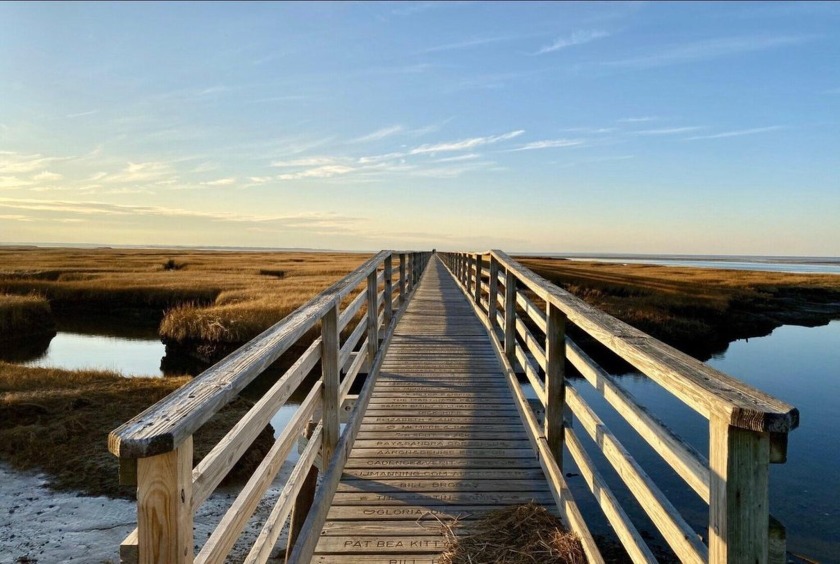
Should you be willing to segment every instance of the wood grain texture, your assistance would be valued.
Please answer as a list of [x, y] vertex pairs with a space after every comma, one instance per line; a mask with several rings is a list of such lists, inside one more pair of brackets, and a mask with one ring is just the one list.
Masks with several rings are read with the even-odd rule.
[[192, 476], [192, 457], [193, 441], [191, 435], [175, 451], [138, 460], [138, 555], [140, 564], [151, 564], [163, 562], [180, 563], [193, 563]]

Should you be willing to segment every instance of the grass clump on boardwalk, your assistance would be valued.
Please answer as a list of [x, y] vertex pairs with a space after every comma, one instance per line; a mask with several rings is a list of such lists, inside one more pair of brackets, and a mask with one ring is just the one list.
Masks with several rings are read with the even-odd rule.
[[[0, 459], [18, 470], [43, 472], [48, 476], [50, 486], [59, 490], [70, 490], [92, 495], [133, 498], [135, 494], [134, 487], [118, 486], [118, 459], [107, 450], [107, 439], [109, 432], [189, 381], [189, 377], [143, 378], [127, 378], [111, 372], [66, 370], [28, 367], [0, 362]], [[195, 437], [195, 461], [199, 461], [242, 416], [250, 404], [238, 399], [201, 428]], [[269, 426], [258, 439], [251, 452], [245, 454], [239, 468], [234, 469], [238, 477], [252, 471], [273, 442], [273, 434]]]
[[35, 295], [13, 295], [0, 293], [0, 342], [9, 340], [25, 338], [35, 336], [51, 335], [55, 333], [55, 326], [50, 306], [45, 298]]
[[587, 561], [580, 542], [575, 534], [565, 531], [560, 520], [549, 513], [543, 506], [532, 502], [525, 504], [493, 511], [473, 523], [463, 523], [457, 534], [448, 526], [443, 527], [447, 542], [447, 549], [436, 561], [442, 564], [535, 564], [583, 564]]

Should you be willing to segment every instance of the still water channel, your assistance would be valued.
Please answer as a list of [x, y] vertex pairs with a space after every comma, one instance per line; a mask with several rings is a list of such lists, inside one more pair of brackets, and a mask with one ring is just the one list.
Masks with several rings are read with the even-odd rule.
[[[840, 401], [840, 320], [815, 328], [787, 326], [777, 329], [769, 336], [733, 342], [724, 353], [708, 361], [713, 367], [749, 383], [798, 407], [801, 414], [801, 425], [790, 436], [787, 464], [771, 465], [771, 512], [787, 526], [788, 550], [826, 562], [840, 562], [840, 435], [837, 431], [837, 406]], [[34, 358], [14, 360], [30, 365], [59, 367], [71, 369], [90, 368], [116, 370], [127, 376], [164, 376], [161, 368], [164, 346], [151, 335], [114, 336], [62, 331], [51, 342], [46, 352]], [[698, 532], [704, 533], [708, 507], [686, 486], [585, 381], [579, 380], [573, 384], [593, 407]], [[675, 431], [702, 452], [708, 452], [708, 426], [705, 420], [641, 374], [621, 375], [621, 381], [632, 394]], [[632, 496], [600, 456], [590, 449], [591, 453], [620, 498], [633, 508]], [[276, 432], [283, 429], [307, 391], [303, 390], [271, 420]], [[586, 514], [597, 515], [600, 511], [582, 495], [577, 495]], [[569, 478], [573, 492], [585, 488], [581, 477]], [[630, 509], [634, 521], [641, 511]], [[607, 533], [606, 523], [594, 526]]]

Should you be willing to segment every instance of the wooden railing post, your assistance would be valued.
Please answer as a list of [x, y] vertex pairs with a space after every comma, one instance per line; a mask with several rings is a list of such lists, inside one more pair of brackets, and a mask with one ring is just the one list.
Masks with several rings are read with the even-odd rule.
[[547, 443], [560, 469], [562, 468], [564, 429], [565, 393], [565, 329], [566, 317], [557, 307], [549, 303], [546, 312], [546, 331], [545, 352], [546, 356], [545, 377], [546, 406], [544, 427]]
[[339, 303], [336, 299], [333, 304], [321, 320], [322, 346], [321, 360], [323, 384], [323, 435], [322, 462], [324, 469], [328, 465], [338, 441], [339, 437], [339, 395], [340, 391], [339, 381], [339, 356], [340, 342], [338, 326], [339, 312]]
[[[314, 464], [309, 467], [300, 490], [297, 496], [290, 516], [288, 537], [287, 540], [286, 558], [288, 559], [290, 555], [312, 506], [317, 485], [318, 471], [318, 467]], [[304, 437], [310, 440], [317, 425], [315, 421], [310, 420], [304, 432]]]
[[489, 294], [488, 311], [488, 316], [491, 329], [495, 330], [497, 323], [496, 316], [497, 318], [498, 298], [498, 282], [499, 264], [496, 258], [491, 255], [490, 260], [489, 277], [490, 277], [488, 290]]
[[482, 284], [482, 269], [483, 255], [479, 254], [476, 254], [476, 268], [475, 291], [474, 295], [475, 303], [479, 306], [481, 306]]
[[472, 293], [472, 281], [473, 259], [473, 255], [468, 253], [467, 258], [467, 267], [466, 269], [465, 284], [468, 295]]
[[384, 260], [384, 325], [386, 328], [390, 325], [393, 315], [393, 291], [392, 278], [393, 274], [392, 269], [392, 256], [390, 255]]
[[722, 564], [768, 562], [769, 499], [768, 494], [770, 450], [769, 433], [752, 431], [731, 426], [728, 417], [714, 413], [710, 419], [710, 469], [709, 564]]
[[406, 256], [404, 253], [400, 253], [399, 258], [399, 297], [401, 305], [405, 303], [406, 297]]
[[194, 558], [192, 496], [192, 473], [193, 441], [191, 435], [174, 451], [137, 460], [137, 506], [139, 562], [148, 564], [164, 562], [181, 563], [192, 563]]
[[515, 329], [516, 295], [516, 281], [515, 274], [509, 269], [507, 269], [505, 279], [504, 343], [504, 352], [511, 365], [515, 365]]
[[367, 346], [368, 366], [372, 366], [375, 357], [379, 347], [378, 324], [378, 304], [377, 271], [374, 269], [368, 277], [367, 284], [367, 328], [368, 342]]

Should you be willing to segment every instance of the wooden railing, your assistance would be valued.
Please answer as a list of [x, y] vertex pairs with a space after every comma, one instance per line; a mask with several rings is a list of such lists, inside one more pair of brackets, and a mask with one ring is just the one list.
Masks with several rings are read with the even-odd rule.
[[[469, 296], [492, 335], [551, 486], [562, 518], [580, 535], [590, 563], [604, 562], [563, 478], [564, 446], [633, 562], [656, 562], [656, 558], [578, 439], [577, 428], [584, 431], [616, 471], [681, 562], [744, 563], [785, 562], [784, 530], [768, 513], [768, 464], [786, 461], [787, 433], [798, 425], [799, 414], [795, 408], [702, 363], [591, 306], [535, 274], [503, 252], [495, 250], [485, 253], [441, 253], [443, 260]], [[567, 361], [709, 506], [708, 546], [564, 376]], [[626, 361], [709, 421], [710, 444], [708, 458], [678, 437], [644, 407], [565, 333], [572, 325]], [[523, 373], [545, 410], [544, 425], [539, 426], [515, 372]]]
[[[309, 439], [245, 562], [266, 562], [290, 514], [292, 535], [287, 544], [290, 562], [306, 560], [296, 553], [296, 532], [307, 526], [320, 530], [327, 504], [317, 504], [318, 496], [330, 500], [332, 491], [314, 492], [317, 471], [313, 465], [320, 453], [321, 467], [328, 470], [319, 487], [328, 491], [338, 467], [339, 473], [358, 429], [359, 413], [366, 408], [370, 387], [366, 381], [344, 431], [340, 436], [340, 414], [354, 382], [366, 360], [370, 371], [381, 362], [380, 343], [392, 333], [395, 322], [429, 259], [431, 253], [382, 251], [363, 265], [195, 379], [109, 434], [109, 450], [120, 459], [120, 482], [137, 486], [138, 528], [121, 544], [121, 560], [149, 563], [224, 562], [299, 437], [304, 433]], [[322, 374], [196, 556], [194, 546], [193, 522], [194, 514], [319, 361]], [[293, 345], [320, 326], [319, 336], [221, 441], [193, 468], [193, 434]], [[394, 260], [400, 261], [396, 281]], [[342, 311], [342, 302], [353, 297]], [[348, 327], [358, 319], [352, 331]]]

